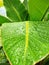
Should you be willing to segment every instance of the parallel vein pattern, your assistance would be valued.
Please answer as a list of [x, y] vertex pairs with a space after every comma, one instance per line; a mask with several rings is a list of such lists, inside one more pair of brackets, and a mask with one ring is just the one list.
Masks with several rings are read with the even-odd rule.
[[27, 20], [27, 17], [28, 13], [25, 7], [20, 1], [21, 0], [10, 0], [12, 1], [8, 0], [4, 0], [4, 4], [6, 8], [7, 12], [7, 17], [11, 19], [13, 23], [14, 22], [17, 21], [18, 22], [19, 21], [23, 21]]

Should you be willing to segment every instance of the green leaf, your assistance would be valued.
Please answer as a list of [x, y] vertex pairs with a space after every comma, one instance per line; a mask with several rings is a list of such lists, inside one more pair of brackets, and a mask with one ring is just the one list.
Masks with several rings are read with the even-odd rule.
[[3, 47], [7, 57], [9, 61], [12, 65], [33, 65], [45, 58], [49, 53], [49, 21], [43, 21], [45, 22], [39, 21], [35, 22], [37, 21], [32, 21], [30, 22], [21, 22], [17, 23], [19, 22], [15, 23], [4, 23], [2, 26], [2, 37]]
[[1, 63], [6, 63], [7, 61], [5, 54], [2, 47], [0, 46], [0, 65], [1, 65]]
[[1, 63], [0, 65], [11, 65], [8, 63]]
[[6, 8], [7, 12], [7, 16], [13, 21], [11, 22], [20, 21], [24, 21], [28, 19], [27, 17], [28, 13], [27, 10], [26, 10], [24, 5], [18, 0], [10, 0], [12, 1], [8, 0], [4, 0], [4, 4]]
[[49, 0], [29, 0], [28, 4], [29, 8], [28, 10], [30, 15], [30, 20], [36, 21], [40, 21], [44, 19], [43, 18], [45, 15], [48, 9], [49, 5]]
[[0, 24], [7, 22], [7, 23], [12, 21], [8, 18], [0, 15]]
[[23, 4], [26, 8], [27, 10], [28, 8], [28, 1], [26, 0], [24, 0]]
[[45, 21], [49, 21], [49, 8], [43, 20]]
[[49, 54], [44, 60], [42, 63], [42, 65], [49, 65]]

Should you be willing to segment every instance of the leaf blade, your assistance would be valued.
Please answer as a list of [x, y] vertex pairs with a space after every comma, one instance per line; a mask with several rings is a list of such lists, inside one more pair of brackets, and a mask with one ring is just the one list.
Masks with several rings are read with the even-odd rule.
[[5, 23], [11, 22], [12, 21], [8, 18], [0, 15], [0, 24]]
[[34, 1], [36, 0], [31, 0], [33, 1], [29, 0], [28, 4], [29, 8], [28, 10], [30, 15], [30, 20], [33, 21], [41, 21], [45, 13], [49, 6], [49, 2], [48, 4], [49, 0], [48, 1], [44, 0], [39, 0], [41, 1], [38, 0]]
[[[2, 31], [2, 36], [4, 51], [5, 49], [6, 53], [8, 56], [12, 64], [13, 65], [33, 65], [38, 62], [45, 58], [49, 53], [49, 31], [48, 33], [49, 29], [49, 20], [48, 22], [44, 21], [46, 22], [36, 21], [38, 22], [34, 21], [30, 23], [30, 22], [27, 22], [28, 24], [29, 23], [29, 26], [27, 29], [29, 29], [27, 31], [28, 33], [27, 34], [29, 34], [28, 39], [28, 44], [26, 44], [26, 27], [26, 22], [25, 22], [15, 23], [7, 23], [3, 24]], [[24, 56], [25, 48], [27, 49], [25, 54]]]
[[28, 14], [25, 8], [22, 3], [18, 0], [13, 0], [15, 1], [11, 0], [12, 1], [8, 0], [4, 0], [4, 4], [7, 10], [7, 16], [13, 20], [13, 22], [16, 21], [20, 21], [24, 20], [25, 22], [26, 18], [27, 14]]

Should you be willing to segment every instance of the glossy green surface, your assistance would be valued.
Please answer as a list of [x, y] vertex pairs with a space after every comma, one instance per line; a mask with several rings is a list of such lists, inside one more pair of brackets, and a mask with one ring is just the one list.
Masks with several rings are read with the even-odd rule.
[[[28, 22], [29, 26], [27, 31], [29, 32], [26, 34], [26, 22], [21, 22], [17, 23], [19, 22], [15, 23], [4, 23], [2, 27], [2, 38], [4, 50], [6, 53], [6, 54], [10, 60], [10, 61], [12, 64], [13, 65], [33, 65], [37, 62], [40, 61], [46, 57], [49, 53], [49, 31], [48, 33], [49, 29], [49, 21], [43, 21], [45, 22], [39, 21], [35, 22], [37, 21], [30, 21], [32, 22]], [[26, 41], [28, 37], [28, 45], [27, 47]], [[28, 34], [28, 36], [26, 39], [26, 35]], [[26, 48], [26, 53], [25, 51]]]
[[39, 21], [43, 20], [43, 18], [45, 15], [49, 6], [49, 0], [35, 0], [37, 1], [33, 0], [29, 0], [28, 5], [28, 9], [30, 16], [30, 20], [33, 21]]
[[4, 4], [6, 8], [7, 12], [7, 16], [12, 20], [12, 22], [18, 21], [16, 22], [20, 21], [24, 21], [28, 19], [26, 18], [28, 13], [27, 12], [24, 5], [18, 0], [10, 0], [12, 1], [8, 0], [4, 0]]
[[7, 22], [5, 23], [13, 22], [8, 18], [0, 15], [0, 24]]

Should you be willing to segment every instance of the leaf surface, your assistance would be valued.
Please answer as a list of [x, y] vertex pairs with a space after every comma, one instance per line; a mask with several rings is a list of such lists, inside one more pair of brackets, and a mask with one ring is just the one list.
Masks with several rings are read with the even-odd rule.
[[7, 22], [5, 23], [11, 22], [13, 21], [8, 18], [0, 15], [0, 24], [4, 23]]
[[5, 52], [8, 59], [12, 65], [33, 65], [45, 58], [49, 53], [49, 31], [48, 33], [49, 29], [49, 21], [43, 21], [45, 22], [39, 21], [35, 22], [37, 21], [32, 21], [30, 22], [21, 22], [17, 23], [19, 22], [15, 23], [4, 23], [2, 26], [2, 37], [3, 47]]
[[28, 13], [27, 12], [24, 5], [18, 0], [10, 0], [12, 1], [8, 0], [4, 0], [4, 4], [6, 8], [7, 12], [7, 16], [12, 20], [12, 22], [18, 21], [22, 21], [23, 20], [24, 21], [28, 19], [26, 18]]
[[28, 8], [28, 0], [24, 0], [24, 2], [23, 3], [27, 10]]
[[30, 16], [30, 20], [33, 21], [31, 20], [35, 21], [39, 21], [43, 20], [43, 18], [47, 12], [47, 11], [49, 7], [49, 0], [35, 0], [37, 1], [33, 0], [29, 0], [28, 5], [29, 8], [28, 9]]

